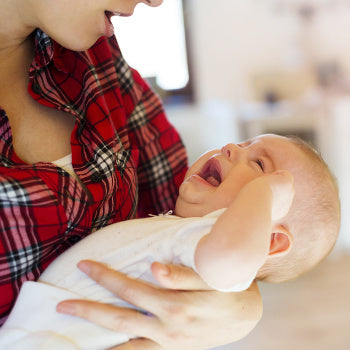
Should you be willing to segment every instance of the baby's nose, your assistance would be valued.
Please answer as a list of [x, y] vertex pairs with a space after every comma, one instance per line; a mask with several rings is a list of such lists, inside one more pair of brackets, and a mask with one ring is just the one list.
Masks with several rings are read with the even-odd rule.
[[221, 151], [230, 161], [237, 159], [238, 155], [241, 153], [242, 149], [240, 146], [233, 143], [229, 143], [222, 148]]

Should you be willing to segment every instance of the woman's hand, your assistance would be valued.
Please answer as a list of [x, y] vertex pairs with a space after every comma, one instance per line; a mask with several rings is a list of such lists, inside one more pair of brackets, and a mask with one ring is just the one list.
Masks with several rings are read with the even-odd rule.
[[60, 303], [57, 308], [58, 312], [66, 313], [84, 318], [109, 329], [135, 335], [139, 337], [114, 348], [116, 350], [156, 350], [160, 349], [175, 350], [206, 349], [233, 342], [242, 338], [253, 329], [261, 317], [262, 311], [262, 303], [260, 293], [255, 283], [246, 291], [238, 293], [223, 293], [211, 290], [202, 281], [197, 274], [188, 268], [172, 265], [165, 265], [158, 263], [152, 264], [152, 272], [162, 286], [170, 289], [164, 289], [147, 283], [143, 281], [130, 278], [100, 263], [89, 261], [84, 261], [79, 264], [79, 268], [97, 282], [120, 298], [149, 312], [151, 314], [144, 314], [136, 310], [118, 307], [91, 301], [79, 300], [71, 300]]

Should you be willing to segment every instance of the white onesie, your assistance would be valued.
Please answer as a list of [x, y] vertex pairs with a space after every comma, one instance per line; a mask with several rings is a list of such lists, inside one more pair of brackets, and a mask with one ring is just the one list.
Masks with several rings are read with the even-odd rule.
[[[109, 330], [79, 318], [57, 313], [56, 306], [58, 302], [68, 299], [89, 299], [121, 306], [131, 306], [97, 284], [75, 267], [79, 261], [85, 259], [90, 259], [103, 262], [115, 269], [130, 276], [158, 284], [151, 273], [150, 266], [154, 261], [160, 261], [166, 263], [182, 264], [195, 269], [194, 254], [197, 244], [202, 237], [210, 232], [212, 226], [225, 209], [221, 209], [203, 217], [183, 218], [168, 214], [144, 219], [129, 220], [108, 226], [88, 236], [58, 257], [44, 272], [38, 282], [25, 282], [21, 290], [13, 310], [0, 332], [0, 349], [20, 349], [32, 350], [47, 349], [53, 350], [78, 349], [94, 350], [105, 349], [127, 341], [131, 336]], [[232, 286], [229, 291], [239, 291], [247, 289], [253, 280], [249, 280], [238, 286]]]

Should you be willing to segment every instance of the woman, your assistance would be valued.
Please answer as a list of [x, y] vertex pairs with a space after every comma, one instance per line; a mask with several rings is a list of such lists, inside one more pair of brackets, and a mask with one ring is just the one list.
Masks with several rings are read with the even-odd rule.
[[[3, 323], [11, 309], [23, 281], [37, 279], [51, 261], [70, 246], [93, 231], [112, 223], [133, 217], [137, 211], [140, 216], [173, 208], [178, 188], [187, 169], [185, 151], [176, 130], [169, 124], [159, 101], [142, 78], [125, 63], [113, 34], [110, 18], [113, 14], [128, 16], [132, 14], [136, 5], [141, 2], [151, 6], [159, 6], [162, 0], [0, 0], [2, 19], [0, 26], [0, 229], [0, 296], [0, 316]], [[81, 264], [97, 282], [110, 289], [121, 297], [147, 310], [155, 316], [142, 315], [132, 310], [84, 302], [68, 302], [60, 305], [59, 310], [81, 316], [106, 326], [126, 331], [141, 337], [118, 348], [149, 349], [196, 349], [212, 347], [241, 338], [253, 328], [261, 314], [261, 300], [256, 285], [246, 292], [237, 294], [222, 294], [208, 290], [193, 272], [180, 267], [155, 264], [154, 274], [164, 286], [174, 290], [160, 290], [122, 275], [96, 263]]]

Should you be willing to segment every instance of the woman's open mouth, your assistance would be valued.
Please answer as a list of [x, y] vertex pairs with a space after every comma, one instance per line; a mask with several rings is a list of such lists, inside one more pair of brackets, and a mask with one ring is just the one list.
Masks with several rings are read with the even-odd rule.
[[200, 173], [198, 175], [204, 180], [212, 186], [217, 187], [221, 184], [222, 180], [221, 168], [219, 162], [214, 158], [210, 158], [204, 166]]
[[110, 21], [111, 17], [115, 16], [120, 17], [128, 17], [132, 15], [132, 13], [128, 14], [130, 13], [123, 13], [110, 11], [106, 10], [105, 13], [106, 16]]

